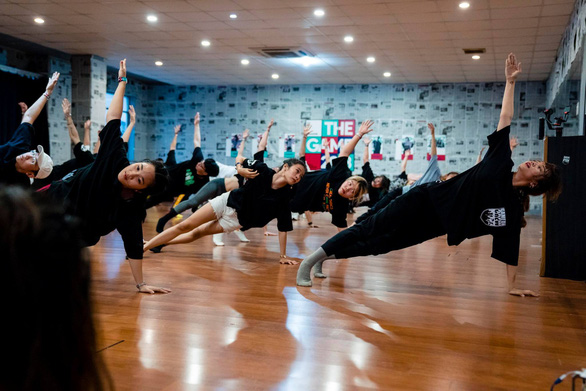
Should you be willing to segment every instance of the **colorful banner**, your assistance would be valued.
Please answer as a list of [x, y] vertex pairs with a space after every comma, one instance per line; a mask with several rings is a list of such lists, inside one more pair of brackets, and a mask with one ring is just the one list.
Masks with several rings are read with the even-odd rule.
[[[310, 169], [315, 170], [325, 168], [325, 158], [323, 154], [322, 140], [326, 140], [326, 144], [329, 149], [332, 161], [340, 152], [341, 147], [347, 143], [355, 135], [356, 129], [356, 120], [310, 120], [305, 123], [312, 126], [312, 132], [307, 138], [305, 159]], [[349, 170], [354, 170], [354, 152], [349, 156], [348, 163]]]

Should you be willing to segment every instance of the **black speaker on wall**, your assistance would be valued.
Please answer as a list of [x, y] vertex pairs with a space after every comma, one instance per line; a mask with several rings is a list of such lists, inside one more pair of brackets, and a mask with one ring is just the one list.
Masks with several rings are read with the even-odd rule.
[[563, 190], [557, 202], [545, 202], [544, 207], [544, 225], [542, 242], [543, 246], [541, 276], [579, 280], [586, 280], [586, 140], [586, 136], [576, 136], [574, 137], [547, 137], [545, 144], [546, 161], [556, 164], [560, 168], [563, 185]]

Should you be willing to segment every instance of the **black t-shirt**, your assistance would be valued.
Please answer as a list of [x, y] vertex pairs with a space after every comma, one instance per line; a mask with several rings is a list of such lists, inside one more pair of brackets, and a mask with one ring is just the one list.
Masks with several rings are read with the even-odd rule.
[[254, 154], [261, 159], [251, 161], [245, 160], [242, 165], [245, 168], [250, 168], [257, 171], [259, 175], [252, 179], [246, 181], [243, 186], [230, 192], [227, 205], [236, 210], [239, 222], [243, 230], [255, 227], [263, 227], [276, 217], [277, 221], [278, 230], [282, 232], [293, 231], [291, 216], [290, 201], [293, 194], [293, 190], [291, 186], [287, 185], [278, 189], [272, 189], [272, 182], [275, 171], [266, 165], [262, 160], [264, 154], [264, 150], [262, 154]]
[[71, 213], [81, 218], [82, 224], [82, 235], [87, 245], [94, 245], [99, 241], [100, 237], [106, 235], [115, 229], [121, 234], [127, 256], [133, 259], [143, 259], [143, 244], [142, 223], [145, 216], [144, 199], [137, 195], [134, 199], [126, 200], [121, 197], [122, 185], [118, 180], [118, 173], [129, 164], [120, 134], [120, 120], [110, 120], [100, 134], [101, 146], [94, 162], [76, 171], [62, 180], [53, 182], [47, 191], [49, 195], [55, 198], [64, 200]]
[[488, 234], [493, 235], [493, 246], [492, 257], [507, 264], [518, 265], [521, 223], [523, 214], [523, 207], [517, 191], [512, 186], [512, 169], [513, 165], [509, 143], [510, 126], [501, 129], [488, 136], [489, 150], [481, 162], [463, 173], [445, 182], [422, 185], [429, 191], [429, 195], [442, 222], [448, 232], [448, 245], [457, 245], [467, 238], [473, 238]]
[[195, 193], [209, 181], [209, 176], [201, 176], [197, 175], [196, 167], [197, 163], [204, 160], [203, 154], [200, 147], [196, 147], [193, 152], [191, 159], [174, 165], [167, 166], [170, 178], [170, 182], [168, 189], [165, 193], [171, 196], [176, 196], [180, 194], [185, 194], [186, 197]]
[[30, 185], [30, 181], [26, 174], [17, 172], [15, 167], [16, 157], [33, 149], [32, 145], [34, 134], [34, 127], [29, 123], [22, 123], [13, 134], [11, 139], [6, 144], [0, 145], [0, 183], [7, 184], [16, 184], [26, 186]]
[[306, 211], [313, 211], [317, 212], [326, 211], [331, 213], [332, 217], [332, 224], [340, 228], [347, 228], [346, 216], [349, 209], [349, 200], [339, 195], [338, 191], [343, 182], [352, 175], [347, 165], [347, 157], [340, 157], [333, 160], [333, 165], [331, 170], [322, 170], [307, 173], [302, 179], [297, 186], [296, 194], [291, 202], [291, 210], [295, 212], [302, 213]]
[[360, 204], [362, 206], [372, 206], [376, 204], [386, 193], [383, 188], [376, 188], [372, 187], [372, 182], [375, 177], [368, 161], [362, 168], [362, 172], [361, 176], [367, 181], [368, 185], [368, 190], [369, 200]]

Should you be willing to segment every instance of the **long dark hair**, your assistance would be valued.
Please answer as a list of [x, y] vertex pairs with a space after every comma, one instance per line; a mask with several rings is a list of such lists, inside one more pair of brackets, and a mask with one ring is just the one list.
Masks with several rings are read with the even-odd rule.
[[279, 171], [286, 165], [287, 167], [291, 167], [295, 165], [299, 165], [303, 166], [306, 172], [307, 172], [306, 166], [304, 161], [301, 160], [296, 158], [291, 158], [283, 161], [283, 163], [279, 169]]
[[[537, 181], [537, 185], [533, 187], [527, 186], [517, 189], [521, 203], [525, 212], [529, 211], [530, 201], [529, 196], [535, 196], [544, 195], [548, 201], [555, 202], [559, 197], [562, 191], [562, 183], [560, 170], [557, 165], [546, 162], [543, 177]], [[527, 225], [525, 218], [523, 216], [521, 224], [523, 228]]]
[[167, 170], [162, 162], [155, 160], [148, 159], [144, 159], [143, 162], [149, 164], [153, 165], [155, 169], [155, 176], [153, 184], [145, 189], [141, 191], [144, 195], [153, 195], [161, 193], [165, 191], [170, 182], [170, 178]]
[[0, 192], [0, 249], [2, 255], [0, 266], [5, 291], [11, 294], [3, 296], [2, 308], [5, 315], [0, 323], [0, 333], [5, 336], [3, 352], [8, 359], [0, 370], [0, 390], [88, 390], [97, 391], [113, 389], [111, 380], [100, 355], [96, 353], [96, 345], [90, 293], [90, 270], [87, 250], [83, 246], [77, 221], [63, 211], [63, 207], [18, 187], [4, 187]]

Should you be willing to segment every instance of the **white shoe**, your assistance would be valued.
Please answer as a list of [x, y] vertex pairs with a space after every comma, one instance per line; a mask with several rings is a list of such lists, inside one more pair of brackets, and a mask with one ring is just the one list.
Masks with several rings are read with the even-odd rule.
[[234, 233], [237, 237], [238, 237], [241, 242], [250, 242], [250, 241], [245, 235], [242, 231], [238, 230], [234, 231]]
[[292, 220], [294, 221], [298, 221], [299, 217], [299, 213], [292, 212]]
[[225, 245], [223, 241], [223, 233], [218, 233], [220, 234], [214, 234], [212, 240], [213, 238], [213, 243], [217, 246], [223, 246]]

